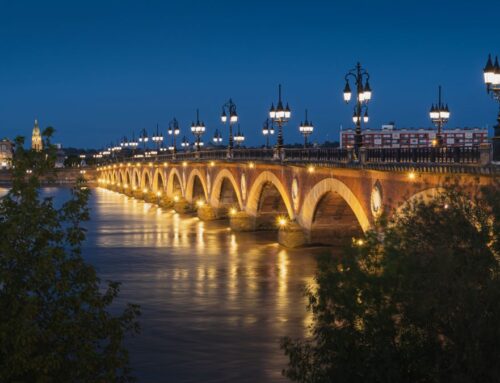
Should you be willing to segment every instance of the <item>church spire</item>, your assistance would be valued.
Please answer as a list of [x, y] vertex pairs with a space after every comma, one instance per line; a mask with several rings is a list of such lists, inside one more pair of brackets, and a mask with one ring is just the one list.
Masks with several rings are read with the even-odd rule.
[[32, 150], [39, 151], [43, 150], [43, 146], [42, 139], [37, 119], [35, 119], [34, 126], [32, 134]]

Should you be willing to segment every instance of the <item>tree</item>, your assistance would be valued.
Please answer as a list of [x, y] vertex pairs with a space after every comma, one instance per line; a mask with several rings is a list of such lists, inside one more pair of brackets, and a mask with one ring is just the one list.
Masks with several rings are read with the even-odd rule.
[[368, 233], [365, 244], [349, 246], [339, 258], [324, 257], [320, 260], [314, 286], [308, 287], [309, 309], [313, 314], [310, 339], [303, 340], [283, 339], [281, 345], [289, 359], [289, 366], [283, 373], [293, 381], [302, 382], [497, 382], [500, 375], [500, 241], [500, 214], [499, 183], [495, 181], [492, 186], [485, 187], [473, 197], [456, 185], [451, 185], [440, 195], [427, 202], [420, 200], [412, 203], [388, 222], [379, 223], [378, 230]]
[[45, 151], [39, 152], [23, 150], [23, 138], [16, 139], [12, 188], [0, 203], [0, 382], [128, 382], [132, 380], [127, 351], [122, 344], [125, 333], [138, 331], [137, 317], [140, 309], [135, 305], [128, 305], [121, 313], [113, 315], [109, 309], [119, 292], [119, 284], [113, 281], [103, 287], [94, 268], [85, 262], [81, 255], [81, 245], [85, 238], [85, 229], [80, 225], [89, 219], [87, 204], [89, 191], [83, 180], [79, 180], [72, 190], [71, 198], [63, 204], [61, 208], [56, 208], [51, 198], [41, 198], [39, 194], [40, 178], [49, 176], [55, 160], [55, 148], [49, 143], [53, 129], [43, 131]]

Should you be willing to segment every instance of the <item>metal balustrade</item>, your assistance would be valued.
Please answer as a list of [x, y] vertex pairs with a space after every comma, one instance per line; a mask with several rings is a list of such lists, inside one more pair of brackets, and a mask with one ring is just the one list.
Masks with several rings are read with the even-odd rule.
[[436, 163], [441, 164], [451, 164], [455, 163], [464, 164], [474, 164], [479, 162], [480, 158], [479, 148], [477, 147], [427, 147], [423, 148], [399, 148], [395, 149], [387, 148], [382, 149], [370, 148], [366, 150], [366, 163], [403, 163], [432, 164]]
[[[426, 147], [424, 148], [361, 148], [360, 157], [356, 160], [352, 150], [337, 148], [284, 148], [283, 162], [294, 163], [351, 164], [355, 165], [370, 164], [405, 164], [412, 165], [416, 164], [471, 165], [480, 165], [480, 147]], [[248, 161], [281, 162], [275, 155], [275, 150], [267, 148], [238, 148], [232, 150], [232, 158], [228, 158], [228, 152], [224, 149], [193, 151], [161, 154], [149, 157], [132, 157], [112, 158], [102, 161], [102, 163], [117, 162], [141, 162], [190, 161], [221, 160], [238, 162], [239, 161]]]

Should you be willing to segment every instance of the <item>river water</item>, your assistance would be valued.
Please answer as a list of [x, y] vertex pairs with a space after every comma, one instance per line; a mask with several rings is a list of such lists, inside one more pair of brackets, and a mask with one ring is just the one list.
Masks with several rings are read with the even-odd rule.
[[[94, 189], [90, 200], [91, 220], [88, 224], [88, 236], [84, 248], [84, 257], [96, 267], [102, 280], [114, 280], [122, 282], [118, 306], [128, 302], [140, 304], [142, 312], [140, 319], [141, 333], [127, 340], [134, 372], [140, 382], [283, 382], [281, 371], [286, 365], [286, 359], [279, 347], [279, 340], [281, 336], [305, 337], [311, 318], [306, 309], [307, 300], [302, 294], [304, 285], [311, 282], [316, 266], [315, 256], [321, 249], [286, 250], [276, 244], [276, 233], [232, 233], [225, 222], [201, 222], [197, 218], [182, 216], [104, 189]], [[68, 193], [61, 188], [47, 191], [60, 200]]]

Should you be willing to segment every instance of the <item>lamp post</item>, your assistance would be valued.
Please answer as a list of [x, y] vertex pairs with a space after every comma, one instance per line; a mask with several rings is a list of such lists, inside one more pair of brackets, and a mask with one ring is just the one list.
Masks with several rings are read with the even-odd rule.
[[181, 142], [181, 146], [182, 146], [185, 152], [189, 149], [190, 144], [188, 138], [187, 140], [186, 136], [183, 136], [183, 138]]
[[240, 145], [244, 142], [245, 138], [244, 134], [242, 133], [240, 129], [240, 125], [238, 123], [238, 130], [234, 137], [234, 139], [236, 142], [238, 149], [240, 146]]
[[276, 147], [275, 158], [282, 159], [284, 158], [283, 153], [283, 143], [284, 145], [283, 136], [283, 127], [289, 120], [291, 116], [291, 111], [287, 102], [286, 107], [283, 106], [281, 95], [281, 85], [280, 83], [278, 88], [279, 92], [279, 96], [278, 101], [276, 108], [274, 107], [274, 103], [270, 106], [269, 116], [272, 121], [278, 125], [278, 134]]
[[436, 105], [432, 104], [429, 114], [431, 120], [437, 129], [436, 140], [436, 147], [442, 147], [444, 143], [442, 132], [443, 126], [448, 122], [450, 115], [448, 105], [445, 106], [442, 102], [441, 97], [442, 92], [441, 90], [441, 86], [439, 86], [438, 91], [438, 102]]
[[308, 112], [306, 108], [305, 113], [305, 121], [300, 123], [299, 128], [300, 133], [304, 136], [304, 148], [307, 148], [307, 142], [308, 136], [312, 134], [314, 129], [312, 122], [308, 121]]
[[197, 108], [197, 118], [196, 123], [193, 122], [191, 126], [191, 132], [195, 135], [196, 139], [196, 148], [197, 156], [199, 156], [200, 146], [200, 139], [206, 129], [204, 123], [199, 121], [199, 111]]
[[[486, 85], [486, 89], [488, 94], [500, 104], [500, 67], [498, 59], [498, 55], [495, 59], [495, 63], [492, 62], [491, 55], [489, 55], [486, 65], [484, 69], [484, 81]], [[497, 120], [497, 124], [494, 128], [494, 137], [492, 138], [493, 154], [493, 161], [500, 161], [500, 108], [499, 110]]]
[[130, 140], [128, 143], [128, 145], [131, 149], [132, 147], [132, 153], [134, 157], [135, 155], [135, 153], [139, 143], [138, 142], [135, 138], [135, 135], [133, 131], [131, 142]]
[[344, 90], [344, 100], [347, 104], [351, 100], [352, 94], [349, 82], [349, 77], [353, 78], [355, 84], [356, 94], [356, 103], [354, 107], [353, 120], [355, 124], [354, 149], [356, 158], [358, 159], [359, 149], [363, 144], [363, 140], [361, 130], [361, 123], [362, 119], [365, 124], [369, 121], [368, 113], [368, 109], [367, 105], [372, 96], [372, 92], [369, 83], [370, 76], [366, 70], [362, 68], [360, 63], [358, 62], [355, 68], [351, 69], [345, 76], [346, 84]]
[[176, 147], [176, 136], [180, 134], [180, 131], [179, 124], [176, 118], [175, 117], [169, 122], [168, 133], [168, 134], [172, 136], [172, 144], [171, 148], [172, 154], [172, 158], [176, 159], [175, 158], [177, 150]]
[[262, 131], [263, 134], [266, 138], [266, 149], [270, 148], [269, 147], [269, 137], [270, 135], [274, 135], [274, 127], [272, 122], [270, 119], [266, 119], [263, 124]]
[[213, 141], [215, 145], [219, 145], [223, 140], [222, 136], [219, 130], [217, 128], [216, 130], [213, 137]]
[[156, 143], [157, 150], [157, 154], [160, 150], [160, 145], [163, 141], [164, 138], [162, 134], [159, 133], [159, 128], [157, 123], [156, 130], [156, 134], [153, 134], [152, 139], [152, 141]]
[[[236, 104], [231, 99], [222, 106], [221, 121], [225, 126], [228, 121], [229, 125], [228, 148], [227, 157], [232, 159], [233, 152], [232, 154], [233, 146], [233, 125], [238, 121], [238, 117], [236, 109]], [[228, 119], [228, 113], [229, 115], [229, 122]]]
[[144, 153], [146, 150], [146, 145], [149, 139], [147, 133], [148, 132], [144, 129], [143, 128], [139, 137], [139, 142], [143, 143], [143, 147]]

